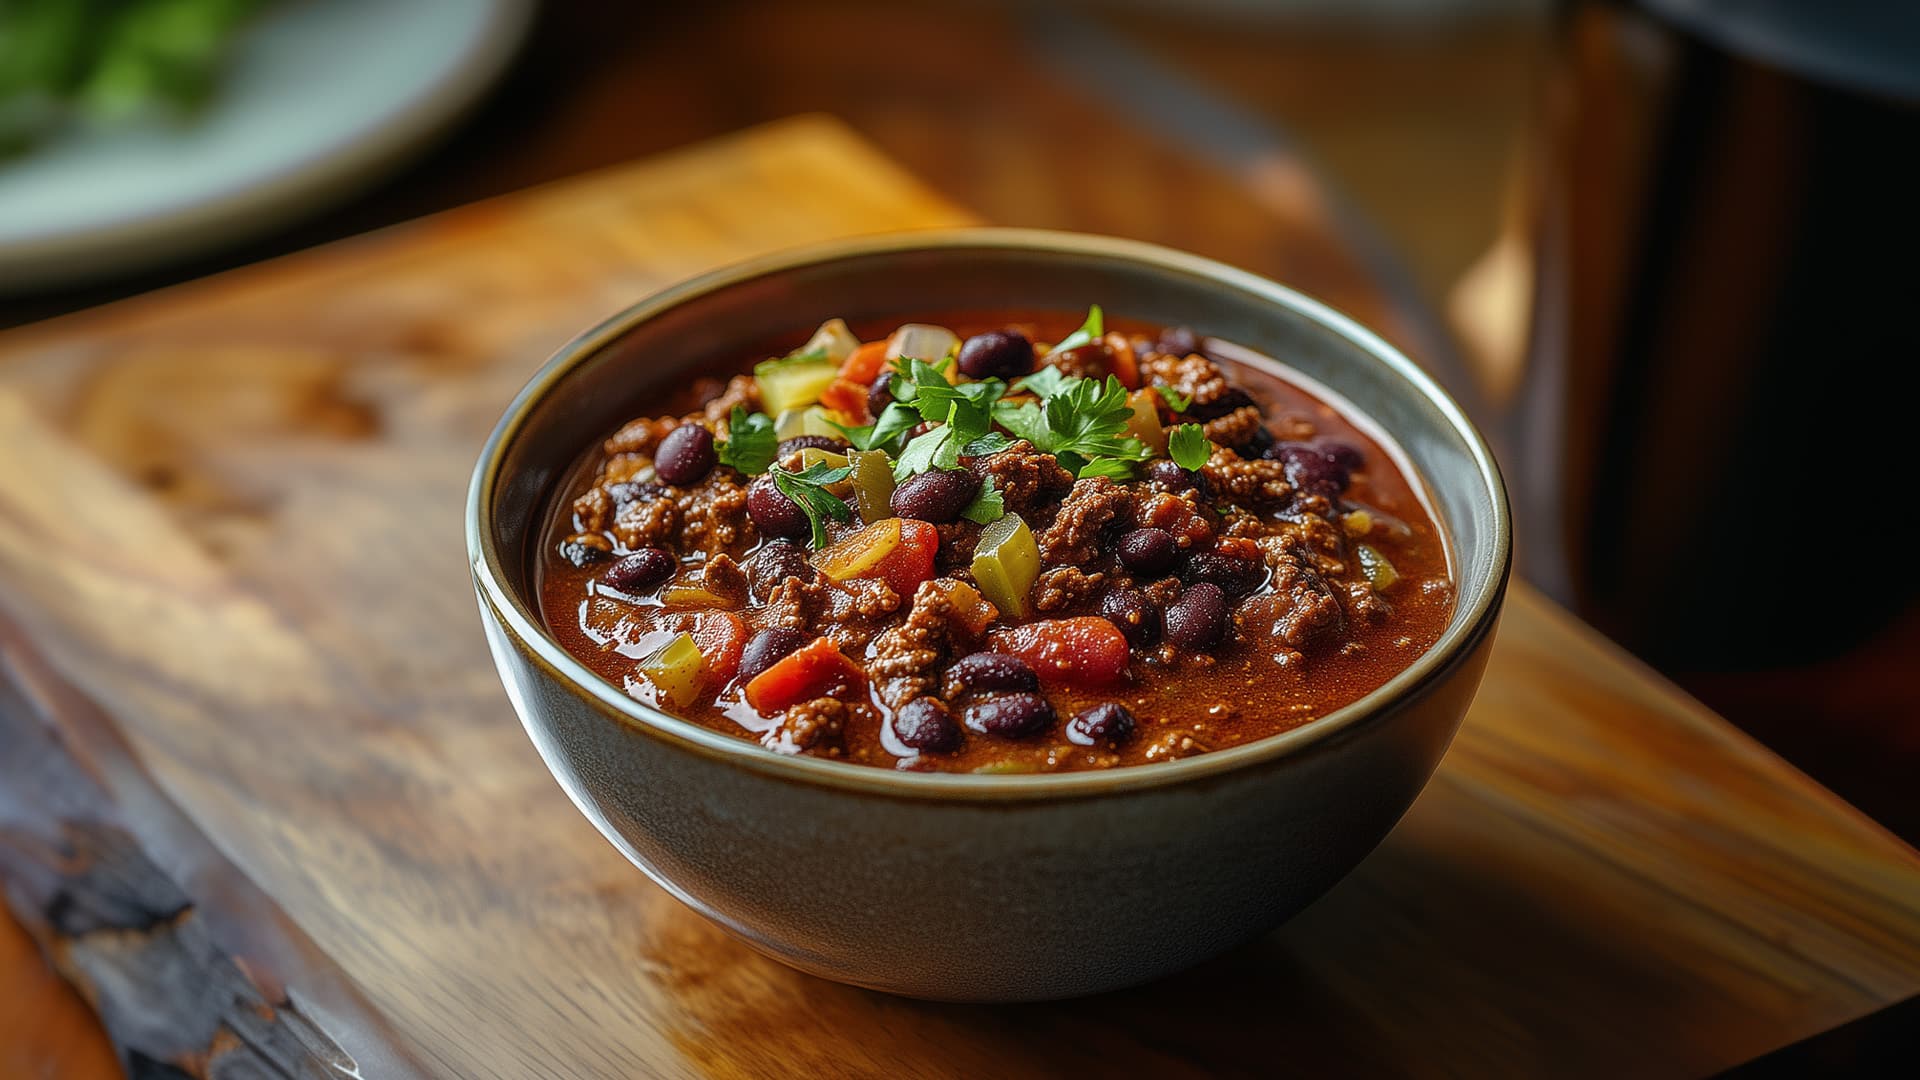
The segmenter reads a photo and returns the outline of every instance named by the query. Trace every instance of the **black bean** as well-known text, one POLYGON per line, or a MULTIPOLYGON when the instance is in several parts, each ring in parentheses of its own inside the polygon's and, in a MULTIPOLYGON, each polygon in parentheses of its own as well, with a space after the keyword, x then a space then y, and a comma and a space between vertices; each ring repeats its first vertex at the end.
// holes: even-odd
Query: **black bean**
POLYGON ((713 437, 710 431, 698 424, 684 424, 670 431, 662 440, 655 454, 655 470, 660 479, 675 486, 688 486, 697 482, 709 472, 717 461, 713 437))
POLYGON ((997 377, 1010 380, 1034 371, 1035 355, 1031 341, 1019 332, 1009 329, 991 331, 968 338, 958 353, 958 366, 961 373, 975 379, 997 377))
POLYGON ((1036 691, 1039 685, 1036 674, 1023 660, 1009 654, 983 651, 964 656, 949 667, 943 683, 944 697, 958 698, 967 693, 998 691, 1036 691))
POLYGON ((1202 347, 1201 336, 1191 328, 1181 326, 1168 328, 1162 331, 1155 346, 1155 350, 1160 353, 1183 357, 1200 352, 1202 347))
POLYGON ((560 556, 576 567, 583 567, 606 560, 612 556, 613 546, 603 535, 590 533, 580 533, 568 537, 557 546, 560 556))
POLYGON ((1066 727, 1066 735, 1069 741, 1079 745, 1116 747, 1131 739, 1136 727, 1135 719, 1127 709, 1117 703, 1109 702, 1093 706, 1076 714, 1066 727))
POLYGON ((1274 444, 1263 453, 1264 458, 1283 462, 1288 482, 1301 491, 1333 498, 1345 490, 1350 482, 1350 471, 1339 462, 1342 455, 1325 451, 1321 448, 1307 443, 1287 442, 1274 444))
POLYGON ((934 697, 920 697, 909 702, 894 714, 892 721, 894 733, 901 743, 914 750, 936 753, 947 753, 958 749, 963 739, 962 730, 944 703, 934 697))
POLYGON ((801 449, 814 448, 840 453, 850 448, 850 444, 844 439, 815 434, 805 434, 781 440, 776 447, 776 458, 782 458, 801 449))
POLYGON ((980 477, 966 469, 926 471, 910 477, 895 488, 890 498, 890 507, 897 516, 933 523, 946 523, 957 519, 979 492, 981 483, 980 477))
POLYGON ((1174 536, 1167 530, 1155 527, 1134 529, 1122 536, 1115 547, 1118 559, 1123 566, 1137 574, 1149 576, 1158 576, 1172 569, 1178 553, 1174 536))
POLYGON ((763 599, 787 579, 794 578, 811 581, 817 573, 809 561, 805 549, 790 540, 782 539, 765 543, 749 560, 747 567, 754 593, 763 599))
POLYGON ((1196 651, 1215 645, 1226 637, 1229 623, 1226 596, 1215 584, 1203 582, 1188 587, 1180 599, 1167 610, 1164 619, 1166 635, 1176 645, 1196 651))
POLYGON ((1193 402, 1189 407, 1183 418, 1187 420, 1200 421, 1215 419, 1241 408, 1255 403, 1249 394, 1239 388, 1230 388, 1224 393, 1208 403, 1193 402))
POLYGON ((884 372, 870 386, 867 397, 867 405, 870 415, 877 420, 888 404, 892 403, 894 399, 891 390, 891 376, 884 372))
POLYGON ((659 585, 672 577, 678 566, 677 560, 669 553, 661 549, 648 547, 638 549, 618 559, 604 572, 603 579, 606 584, 623 592, 636 592, 659 585))
POLYGON ((964 711, 965 726, 974 732, 1012 739, 1024 738, 1040 733, 1053 725, 1057 717, 1053 706, 1040 694, 1028 692, 1013 692, 973 698, 964 711))
POLYGON ((1162 625, 1161 613, 1151 602, 1144 592, 1136 589, 1116 589, 1103 597, 1100 615, 1117 626, 1133 648, 1147 648, 1157 643, 1161 635, 1162 625))
POLYGON ((1176 494, 1200 487, 1200 479, 1196 473, 1185 469, 1169 458, 1158 458, 1149 462, 1146 468, 1146 474, 1149 481, 1159 489, 1176 494))
POLYGON ((1241 595, 1252 591, 1266 582, 1267 572, 1264 561, 1213 551, 1190 554, 1181 570, 1181 578, 1188 582, 1207 582, 1217 586, 1228 595, 1241 595))
POLYGON ((1252 459, 1261 456, 1265 450, 1275 443, 1275 438, 1265 426, 1261 425, 1254 428, 1247 438, 1232 448, 1243 458, 1252 459))
POLYGON ((801 630, 785 627, 773 627, 759 632, 750 639, 742 650, 738 676, 743 682, 756 676, 813 639, 801 630))
POLYGON ((790 498, 778 488, 770 474, 763 474, 749 485, 746 496, 746 508, 753 523, 764 535, 775 537, 798 537, 810 534, 811 525, 806 513, 790 498))

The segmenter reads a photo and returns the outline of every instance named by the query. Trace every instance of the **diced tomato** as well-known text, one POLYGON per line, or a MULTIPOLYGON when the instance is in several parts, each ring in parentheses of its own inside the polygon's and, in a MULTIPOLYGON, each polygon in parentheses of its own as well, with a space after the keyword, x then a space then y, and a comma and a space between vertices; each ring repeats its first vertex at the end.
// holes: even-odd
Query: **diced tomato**
POLYGON ((1032 668, 1042 681, 1077 686, 1090 686, 1114 682, 1125 672, 1129 657, 1128 643, 1118 628, 1104 618, 1088 616, 1041 621, 1014 628, 996 636, 996 647, 1021 658, 1032 668))
POLYGON ((710 685, 718 687, 731 680, 738 670, 747 635, 745 623, 738 615, 728 611, 707 610, 691 614, 679 620, 682 631, 690 634, 704 659, 710 685))
POLYGON ((854 684, 864 679, 864 671, 841 652, 830 638, 820 637, 779 661, 748 682, 745 688, 746 701, 763 715, 777 712, 797 703, 825 695, 839 686, 854 684))
POLYGON ((900 597, 910 599, 920 584, 934 577, 935 558, 939 543, 938 530, 931 523, 903 518, 900 523, 900 537, 898 545, 875 565, 872 571, 862 576, 883 578, 900 597))
POLYGON ((864 393, 885 369, 887 340, 867 342, 857 347, 842 364, 839 373, 840 378, 860 385, 864 393))
POLYGON ((820 395, 819 401, 822 406, 840 413, 851 420, 853 425, 869 423, 871 419, 867 408, 868 386, 839 376, 820 395))
POLYGON ((1125 336, 1117 333, 1109 333, 1102 338, 1111 359, 1111 373, 1118 377, 1123 386, 1130 390, 1138 389, 1141 384, 1138 362, 1131 344, 1125 336))

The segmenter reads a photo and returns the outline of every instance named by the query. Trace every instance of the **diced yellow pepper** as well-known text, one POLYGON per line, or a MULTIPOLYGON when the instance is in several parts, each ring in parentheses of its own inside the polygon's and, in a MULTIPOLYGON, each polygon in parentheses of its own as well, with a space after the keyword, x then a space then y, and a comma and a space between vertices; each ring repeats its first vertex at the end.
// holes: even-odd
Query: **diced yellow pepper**
POLYGON ((1128 394, 1128 403, 1134 412, 1126 424, 1125 434, 1140 440, 1157 456, 1164 456, 1167 452, 1167 435, 1160 421, 1157 408, 1158 392, 1151 389, 1142 389, 1128 394))
POLYGON ((824 464, 830 469, 846 468, 850 462, 846 456, 818 447, 805 447, 800 452, 800 468, 804 470, 816 464, 824 464))
POLYGON ((777 416, 789 410, 802 408, 817 402, 822 392, 832 383, 838 372, 838 364, 824 356, 814 358, 779 361, 762 364, 756 368, 755 380, 759 388, 764 410, 777 416))
POLYGON ((739 606, 740 598, 724 596, 698 584, 668 586, 659 593, 659 599, 664 606, 671 608, 715 608, 730 609, 739 606))
POLYGON ((695 702, 703 686, 705 662, 691 635, 680 632, 663 648, 638 664, 637 670, 656 689, 658 704, 673 708, 686 708, 695 702))
POLYGON ((973 586, 955 579, 942 578, 934 580, 934 585, 945 593, 955 619, 969 634, 976 636, 983 634, 988 626, 1000 614, 995 605, 984 598, 981 592, 973 586))
POLYGON ((1356 556, 1372 587, 1377 592, 1383 592, 1390 588, 1400 579, 1396 569, 1386 556, 1370 545, 1362 544, 1356 547, 1356 556))
POLYGON ((1030 612, 1029 593, 1039 573, 1040 558, 1035 539, 1029 526, 1018 514, 1009 513, 987 526, 980 535, 971 567, 974 578, 982 594, 1003 613, 1013 618, 1023 618, 1030 612))
POLYGON ((846 456, 851 468, 851 478, 858 511, 863 522, 871 524, 892 516, 890 501, 895 485, 892 467, 884 451, 852 451, 846 456))
POLYGON ((834 581, 846 581, 863 576, 900 546, 902 534, 900 518, 889 518, 871 524, 814 555, 812 560, 817 569, 834 581))

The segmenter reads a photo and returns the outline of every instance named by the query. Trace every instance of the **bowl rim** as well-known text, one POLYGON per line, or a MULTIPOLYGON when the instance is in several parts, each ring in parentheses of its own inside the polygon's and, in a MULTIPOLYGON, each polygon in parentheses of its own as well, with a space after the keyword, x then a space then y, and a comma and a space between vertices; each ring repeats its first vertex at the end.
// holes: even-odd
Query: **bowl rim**
POLYGON ((767 254, 699 274, 639 300, 563 345, 519 391, 485 442, 470 481, 465 520, 466 550, 481 604, 520 651, 566 690, 625 729, 706 757, 789 782, 912 798, 1012 801, 1102 795, 1202 780, 1303 751, 1362 728, 1448 674, 1490 634, 1497 619, 1511 571, 1512 535, 1507 492, 1492 451, 1460 407, 1430 376, 1394 347, 1346 315, 1292 288, 1217 261, 1141 241, 1044 229, 974 227, 898 232, 828 241, 767 254), (902 771, 805 755, 783 755, 645 704, 601 677, 559 645, 533 610, 511 588, 489 530, 504 458, 535 407, 578 368, 640 324, 681 304, 756 279, 844 259, 929 250, 969 251, 1046 251, 1128 262, 1211 281, 1293 310, 1372 355, 1437 409, 1468 449, 1491 502, 1494 562, 1484 586, 1471 591, 1472 604, 1420 657, 1375 690, 1298 728, 1228 748, 1170 762, 1061 773, 989 774, 902 771))

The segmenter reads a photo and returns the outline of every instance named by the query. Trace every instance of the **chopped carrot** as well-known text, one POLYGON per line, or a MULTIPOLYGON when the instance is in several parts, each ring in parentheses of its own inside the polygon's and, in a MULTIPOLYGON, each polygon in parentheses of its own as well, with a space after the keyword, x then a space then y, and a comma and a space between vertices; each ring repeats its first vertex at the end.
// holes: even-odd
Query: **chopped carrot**
POLYGON ((838 687, 857 684, 865 679, 864 671, 844 655, 831 639, 823 636, 782 659, 747 683, 744 693, 748 704, 763 714, 772 714, 795 704, 825 695, 838 687))
POLYGON ((888 357, 886 356, 887 340, 867 342, 857 347, 843 364, 839 372, 839 377, 869 388, 885 369, 888 357))

